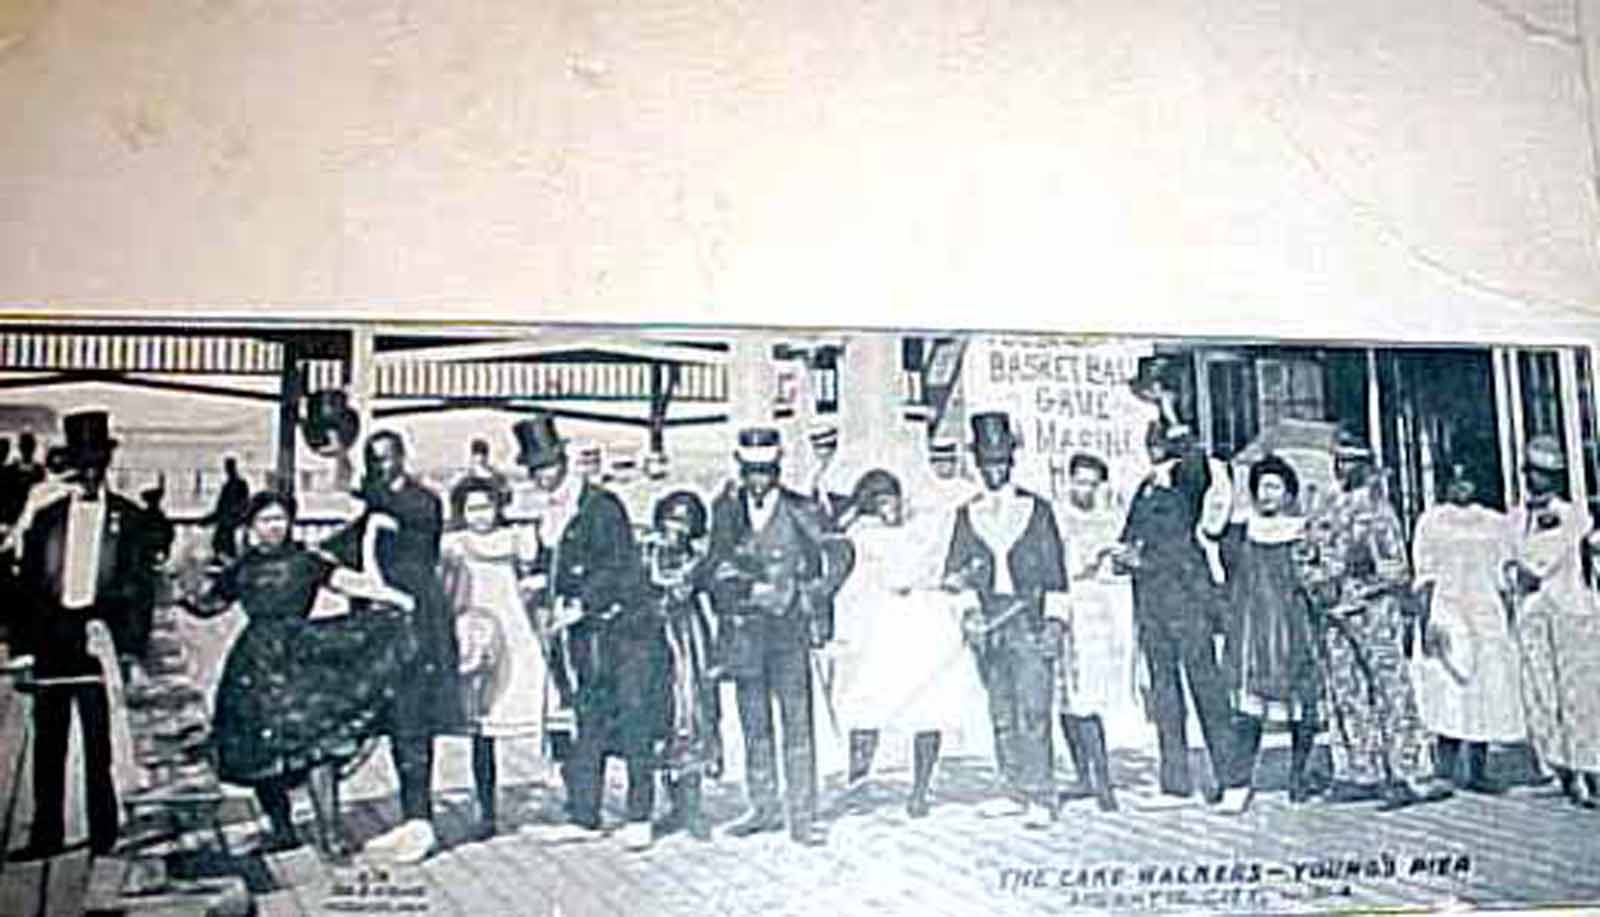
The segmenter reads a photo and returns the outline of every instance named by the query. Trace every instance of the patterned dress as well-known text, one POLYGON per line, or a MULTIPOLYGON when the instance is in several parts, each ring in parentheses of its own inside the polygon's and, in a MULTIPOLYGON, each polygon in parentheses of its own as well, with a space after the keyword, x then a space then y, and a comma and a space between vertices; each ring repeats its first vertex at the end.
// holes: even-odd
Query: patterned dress
POLYGON ((1394 510, 1374 487, 1334 495, 1308 522, 1306 542, 1297 556, 1301 577, 1322 620, 1320 643, 1324 678, 1330 709, 1329 725, 1336 779, 1359 785, 1429 778, 1434 767, 1402 643, 1406 623, 1398 595, 1409 587, 1410 577, 1402 530, 1394 510))
POLYGON ((336 566, 325 556, 295 544, 274 548, 254 547, 227 568, 200 602, 203 609, 221 611, 237 600, 250 620, 229 651, 218 690, 214 728, 222 780, 248 785, 271 779, 296 779, 314 765, 347 760, 356 754, 361 743, 378 728, 388 689, 410 656, 403 614, 374 608, 335 618, 308 621, 320 587, 326 583, 336 566))
POLYGON ((669 704, 669 724, 661 744, 661 765, 672 778, 720 775, 723 761, 720 730, 721 723, 718 684, 711 671, 713 638, 709 603, 698 583, 703 555, 689 545, 667 543, 652 551, 649 558, 650 590, 655 608, 660 614, 668 648, 669 704), (687 597, 674 597, 670 588, 675 583, 694 585, 687 597))

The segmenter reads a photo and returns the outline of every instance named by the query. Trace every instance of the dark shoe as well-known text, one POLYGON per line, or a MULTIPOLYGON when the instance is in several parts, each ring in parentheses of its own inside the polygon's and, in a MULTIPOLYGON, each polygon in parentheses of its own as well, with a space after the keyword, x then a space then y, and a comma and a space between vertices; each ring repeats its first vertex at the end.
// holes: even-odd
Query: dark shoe
POLYGON ((1502 795, 1509 791, 1507 786, 1483 776, 1479 776, 1474 779, 1468 781, 1459 788, 1466 792, 1482 795, 1502 795))
POLYGON ((9 854, 7 858, 9 862, 34 862, 50 859, 65 854, 71 849, 78 849, 82 845, 75 845, 71 848, 59 842, 45 843, 35 843, 31 842, 23 847, 9 854))
POLYGON ((1063 804, 1078 800, 1092 798, 1096 795, 1094 787, 1090 781, 1080 779, 1064 785, 1058 795, 1059 802, 1063 804))
POLYGON ((914 819, 918 819, 927 817, 930 811, 930 805, 925 797, 913 796, 907 802, 906 810, 909 817, 914 819))
POLYGON ((1383 791, 1383 801, 1377 809, 1384 812, 1394 811, 1420 803, 1422 800, 1421 796, 1404 783, 1395 783, 1383 791))
POLYGON ((280 853, 299 848, 304 843, 292 827, 286 830, 280 829, 273 829, 263 836, 259 845, 259 853, 268 854, 280 853))
POLYGON ((1380 794, 1376 787, 1336 781, 1330 787, 1324 797, 1324 801, 1331 804, 1339 804, 1371 801, 1380 798, 1380 794))
POLYGON ((825 840, 815 829, 811 824, 802 822, 794 825, 790 828, 791 839, 798 845, 809 847, 819 847, 824 845, 825 840))
POLYGON ((688 824, 688 820, 684 814, 678 807, 673 806, 664 816, 653 823, 654 834, 658 837, 665 837, 684 830, 688 824))
POLYGON ((754 811, 728 827, 725 832, 732 837, 745 837, 761 833, 767 833, 781 831, 784 827, 783 817, 777 812, 754 811))
POLYGON ((490 820, 480 820, 469 835, 470 842, 485 842, 493 839, 497 834, 495 821, 490 820))

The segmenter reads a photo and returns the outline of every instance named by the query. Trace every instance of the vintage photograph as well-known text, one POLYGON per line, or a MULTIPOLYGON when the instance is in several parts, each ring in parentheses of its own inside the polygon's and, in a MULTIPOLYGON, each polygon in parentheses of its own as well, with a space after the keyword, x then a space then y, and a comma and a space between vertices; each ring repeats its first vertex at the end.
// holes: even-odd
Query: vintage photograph
POLYGON ((7 857, 0 876, 5 912, 169 913, 704 913, 1275 912, 1593 901, 1600 777, 1600 625, 1593 350, 1585 346, 1389 346, 1008 334, 640 327, 7 322, 0 330, 0 478, 6 602, 0 720, 7 857))
POLYGON ((914 915, 1426 912, 1600 907, 1600 349, 1600 0, 1030 0, 888 3, 871 0, 0 0, 0 917, 75 915, 914 915))

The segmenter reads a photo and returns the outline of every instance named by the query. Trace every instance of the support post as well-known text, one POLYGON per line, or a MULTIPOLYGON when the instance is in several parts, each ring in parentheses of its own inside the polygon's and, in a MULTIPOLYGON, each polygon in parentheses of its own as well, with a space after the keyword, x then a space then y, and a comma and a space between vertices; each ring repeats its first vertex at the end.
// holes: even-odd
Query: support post
POLYGON ((664 452, 664 435, 667 415, 671 399, 681 378, 681 366, 677 364, 652 363, 650 367, 650 400, 649 451, 658 454, 664 452))
POLYGON ((276 486, 281 492, 291 495, 295 494, 298 435, 298 415, 303 386, 299 365, 300 349, 298 342, 287 340, 280 345, 282 349, 277 424, 277 455, 275 465, 276 486))
POLYGON ((1588 497, 1585 467, 1587 461, 1583 449, 1581 407, 1577 374, 1577 363, 1574 348, 1562 347, 1557 351, 1557 360, 1561 402, 1564 425, 1563 433, 1569 478, 1569 495, 1572 504, 1585 513, 1588 509, 1588 497))

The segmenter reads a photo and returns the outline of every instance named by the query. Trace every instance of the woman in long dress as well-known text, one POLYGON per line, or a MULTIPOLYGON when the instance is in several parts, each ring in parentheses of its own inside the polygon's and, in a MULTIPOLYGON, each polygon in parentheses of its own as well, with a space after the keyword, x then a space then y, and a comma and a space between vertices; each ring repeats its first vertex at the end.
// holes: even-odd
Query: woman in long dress
POLYGON ((1418 521, 1412 547, 1419 588, 1432 583, 1430 608, 1420 654, 1414 663, 1420 713, 1429 731, 1437 736, 1437 771, 1442 778, 1455 779, 1462 745, 1466 744, 1466 778, 1457 785, 1471 792, 1496 793, 1503 789, 1486 777, 1487 743, 1520 743, 1527 737, 1520 691, 1520 659, 1498 592, 1498 566, 1505 548, 1506 516, 1473 501, 1475 486, 1463 466, 1455 466, 1445 501, 1427 510, 1418 521))
POLYGON ((218 752, 218 775, 225 781, 252 787, 273 828, 265 848, 280 851, 300 844, 290 817, 289 790, 308 783, 315 813, 318 852, 332 861, 349 855, 338 822, 338 769, 358 755, 361 744, 375 733, 385 702, 384 691, 411 654, 404 615, 413 605, 411 597, 381 582, 368 549, 364 573, 342 566, 327 555, 289 540, 296 507, 292 497, 268 491, 252 496, 243 519, 247 545, 243 555, 212 575, 206 587, 183 599, 190 612, 205 618, 219 614, 238 602, 250 620, 229 651, 218 690, 213 732, 218 752), (366 610, 331 618, 309 619, 321 589, 372 602, 366 610))
POLYGON ((704 585, 708 513, 704 502, 694 492, 679 489, 658 500, 653 510, 653 531, 645 543, 649 594, 660 617, 669 650, 670 712, 668 729, 659 758, 671 806, 668 816, 656 825, 658 835, 686 828, 694 840, 709 841, 711 828, 702 811, 703 780, 720 776, 722 765, 718 684, 712 673, 713 628, 711 611, 704 585))
POLYGON ((1410 588, 1410 570, 1398 516, 1382 492, 1369 448, 1357 438, 1342 433, 1335 461, 1342 487, 1307 522, 1306 550, 1298 554, 1300 575, 1323 625, 1320 644, 1336 782, 1326 798, 1332 803, 1383 797, 1388 808, 1441 799, 1453 792, 1434 778, 1431 749, 1418 709, 1414 685, 1402 647, 1406 621, 1401 599, 1410 588))
POLYGON ((965 708, 981 695, 981 685, 952 607, 944 596, 919 587, 937 582, 936 535, 904 524, 901 487, 897 478, 883 469, 873 469, 857 483, 846 520, 857 564, 836 598, 838 617, 836 640, 843 656, 836 707, 849 736, 849 784, 856 789, 867 779, 883 735, 911 738, 913 764, 912 787, 907 803, 907 814, 917 819, 929 814, 929 789, 945 733, 959 732, 965 708))
POLYGON ((1238 811, 1248 806, 1255 791, 1255 772, 1263 726, 1286 728, 1292 738, 1288 796, 1291 803, 1303 802, 1309 795, 1304 773, 1319 725, 1320 685, 1316 657, 1316 636, 1311 609, 1299 583, 1295 554, 1304 549, 1304 519, 1289 513, 1300 492, 1296 471, 1279 456, 1269 454, 1251 467, 1248 481, 1254 509, 1244 522, 1233 525, 1227 536, 1227 578, 1232 591, 1232 613, 1226 641, 1226 668, 1235 696, 1235 709, 1243 721, 1236 757, 1247 792, 1238 811))
POLYGON ((498 481, 483 477, 467 477, 450 494, 457 529, 441 539, 441 564, 444 585, 455 615, 465 721, 472 737, 472 765, 480 818, 475 834, 479 840, 494 836, 496 828, 496 740, 519 738, 538 739, 542 733, 546 675, 545 655, 518 587, 518 564, 531 562, 539 549, 532 530, 504 526, 502 493, 498 481))

